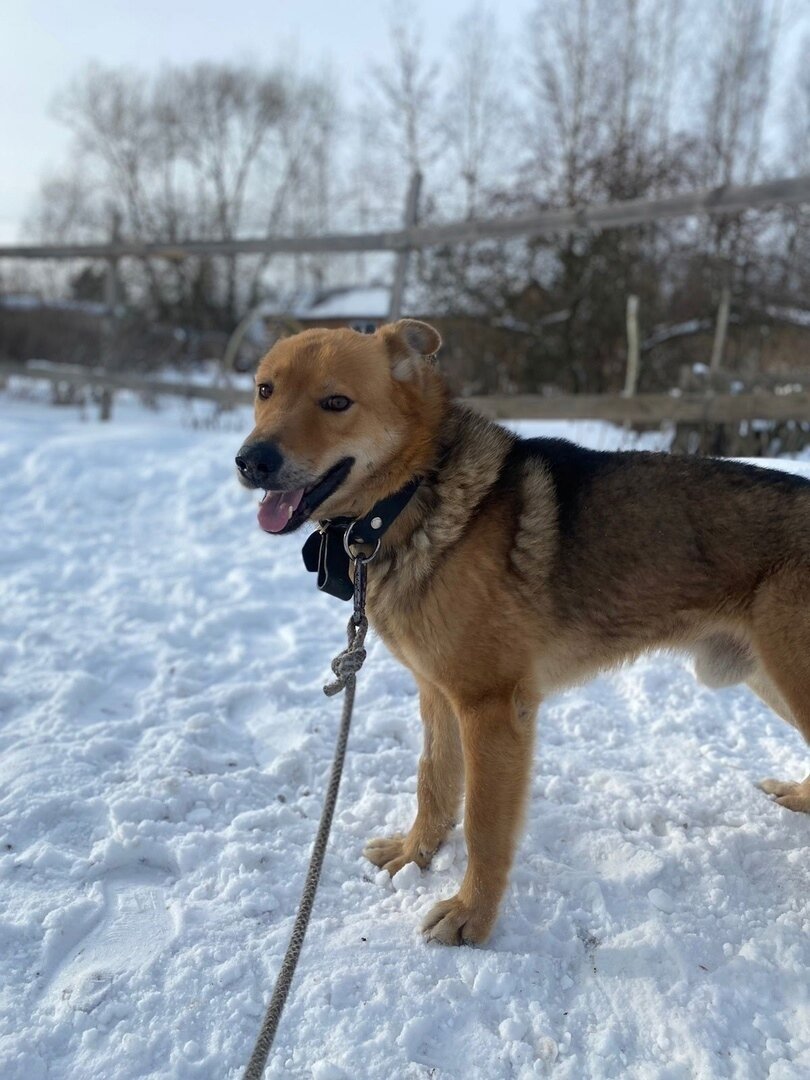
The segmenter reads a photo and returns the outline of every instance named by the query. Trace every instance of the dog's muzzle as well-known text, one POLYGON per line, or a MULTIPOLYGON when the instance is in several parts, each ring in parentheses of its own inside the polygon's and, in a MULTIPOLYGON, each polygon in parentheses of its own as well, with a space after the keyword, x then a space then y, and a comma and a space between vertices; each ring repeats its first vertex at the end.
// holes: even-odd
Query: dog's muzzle
POLYGON ((277 446, 272 442, 251 443, 242 446, 235 459, 236 466, 243 482, 250 487, 268 489, 273 489, 284 460, 277 446))

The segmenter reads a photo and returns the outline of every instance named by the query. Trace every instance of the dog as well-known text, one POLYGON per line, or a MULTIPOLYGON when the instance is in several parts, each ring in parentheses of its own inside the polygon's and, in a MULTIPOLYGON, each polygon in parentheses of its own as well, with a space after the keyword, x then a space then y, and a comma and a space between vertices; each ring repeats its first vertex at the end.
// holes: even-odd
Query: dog
MULTIPOLYGON (((457 820, 463 795, 468 864, 458 894, 435 905, 422 926, 427 939, 451 945, 484 942, 493 928, 513 860, 529 782, 535 716, 543 697, 659 647, 691 651, 699 680, 714 688, 744 682, 810 742, 810 480, 728 461, 642 452, 595 452, 559 439, 523 439, 454 401, 434 359, 442 343, 438 332, 426 323, 405 318, 366 335, 347 329, 309 330, 278 342, 261 361, 256 376, 255 426, 236 458, 241 483, 266 492, 259 509, 260 524, 270 533, 290 533, 309 521, 358 520, 399 491, 411 492, 368 565, 367 608, 371 624, 418 682, 425 743, 418 770, 416 817, 407 834, 368 841, 365 856, 392 875, 411 861, 424 868, 457 820)), ((761 787, 787 809, 810 812, 810 777, 799 783, 764 780, 761 787)))

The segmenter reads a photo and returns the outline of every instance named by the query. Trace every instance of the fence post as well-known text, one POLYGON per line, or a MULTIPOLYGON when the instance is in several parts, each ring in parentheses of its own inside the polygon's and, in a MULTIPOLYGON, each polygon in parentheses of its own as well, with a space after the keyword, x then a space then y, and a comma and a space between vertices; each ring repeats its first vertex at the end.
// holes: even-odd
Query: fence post
MULTIPOLYGON (((397 321, 401 316, 406 276, 411 250, 409 246, 400 250, 397 254, 389 308, 389 321, 397 321)), ((407 195, 403 226, 406 230, 417 225, 418 215, 418 206, 422 177, 421 173, 417 170, 412 175, 407 195)))
POLYGON ((627 296, 626 315, 626 324, 628 345, 627 350, 627 360, 624 396, 631 397, 635 395, 639 376, 640 360, 638 323, 639 298, 637 295, 631 294, 627 296))
POLYGON ((726 339, 730 310, 730 288, 727 284, 722 290, 718 310, 711 356, 709 367, 711 372, 716 373, 721 367, 726 339))
MULTIPOLYGON (((104 283, 104 300, 105 312, 102 323, 101 359, 101 367, 108 371, 113 368, 116 358, 116 331, 117 309, 120 297, 118 274, 118 256, 110 256, 106 261, 104 283)), ((108 422, 112 417, 113 394, 112 388, 104 387, 100 393, 100 407, 99 420, 108 422)), ((115 245, 120 242, 121 215, 117 210, 113 210, 111 218, 111 244, 115 245)))

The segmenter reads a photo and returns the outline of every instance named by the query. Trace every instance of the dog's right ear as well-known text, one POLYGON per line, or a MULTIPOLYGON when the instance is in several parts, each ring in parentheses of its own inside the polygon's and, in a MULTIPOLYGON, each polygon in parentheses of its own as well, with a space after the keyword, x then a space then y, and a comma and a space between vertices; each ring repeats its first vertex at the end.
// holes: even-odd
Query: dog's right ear
POLYGON ((424 322, 411 319, 403 319, 394 323, 384 325, 378 329, 377 334, 383 341, 390 360, 392 373, 398 380, 407 380, 413 378, 421 366, 420 362, 426 358, 434 356, 440 348, 442 343, 441 336, 435 328, 424 322))

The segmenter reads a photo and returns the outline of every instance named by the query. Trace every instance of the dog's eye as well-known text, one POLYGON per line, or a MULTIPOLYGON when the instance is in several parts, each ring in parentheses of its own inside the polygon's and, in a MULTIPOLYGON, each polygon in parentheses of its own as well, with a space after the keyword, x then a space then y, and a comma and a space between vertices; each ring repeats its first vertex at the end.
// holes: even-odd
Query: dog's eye
POLYGON ((344 411, 350 407, 353 402, 348 397, 341 395, 334 395, 324 399, 320 402, 321 408, 327 411, 344 411))
POLYGON ((268 399, 272 395, 273 389, 272 384, 266 383, 258 384, 257 389, 258 396, 262 399, 268 399))

